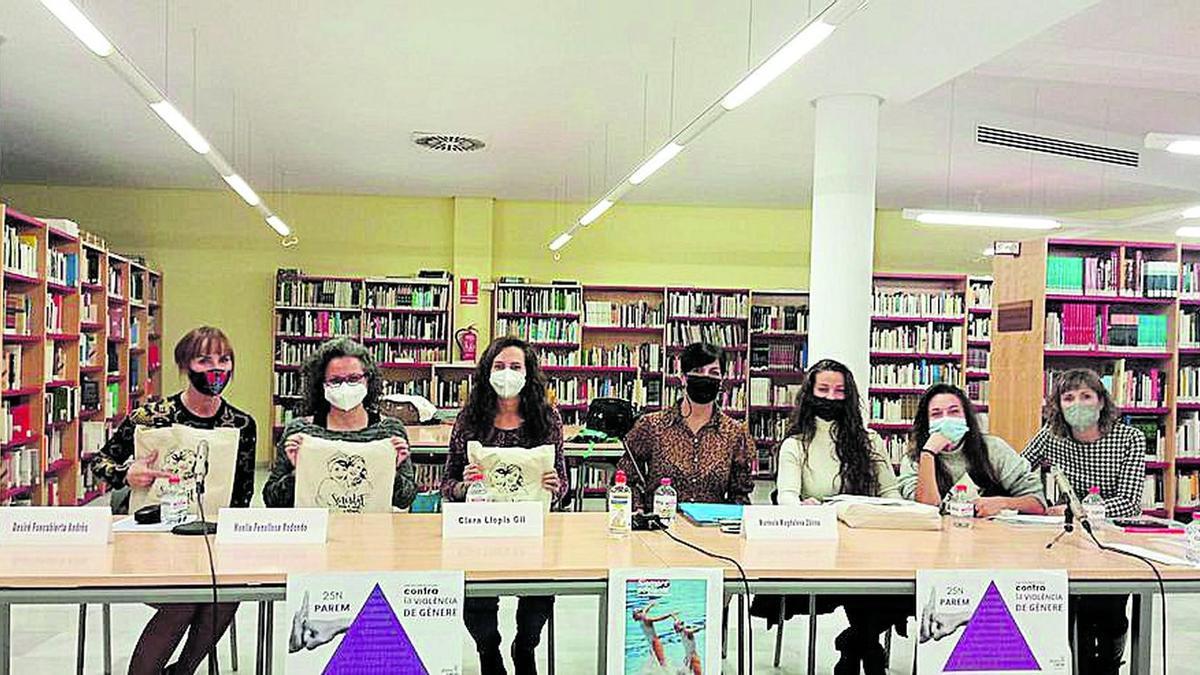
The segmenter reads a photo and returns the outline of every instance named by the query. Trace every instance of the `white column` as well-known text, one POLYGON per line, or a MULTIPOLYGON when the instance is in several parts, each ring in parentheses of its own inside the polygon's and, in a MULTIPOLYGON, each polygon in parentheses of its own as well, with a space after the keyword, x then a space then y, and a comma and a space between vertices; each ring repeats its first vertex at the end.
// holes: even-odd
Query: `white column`
POLYGON ((851 94, 824 97, 816 101, 810 278, 810 365, 825 357, 844 362, 853 373, 865 403, 869 374, 869 342, 871 303, 879 99, 873 95, 851 94))

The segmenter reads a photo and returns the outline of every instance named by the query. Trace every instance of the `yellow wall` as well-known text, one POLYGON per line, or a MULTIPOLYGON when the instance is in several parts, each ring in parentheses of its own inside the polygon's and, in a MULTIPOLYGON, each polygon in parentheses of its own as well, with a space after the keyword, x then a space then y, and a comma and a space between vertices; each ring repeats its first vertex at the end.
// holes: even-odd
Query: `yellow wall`
MULTIPOLYGON (((188 329, 207 322, 225 329, 235 344, 239 365, 229 399, 252 413, 260 425, 260 458, 269 458, 272 302, 273 276, 278 267, 299 267, 310 273, 369 275, 410 274, 422 268, 453 269, 456 264, 488 281, 487 274, 528 276, 536 280, 575 279, 585 283, 684 284, 765 288, 808 287, 810 213, 805 209, 696 207, 620 204, 575 239, 556 262, 546 248, 547 242, 588 205, 477 199, 419 198, 308 194, 266 195, 301 237, 298 246, 286 250, 255 213, 226 191, 92 188, 9 185, 0 194, 2 200, 34 215, 69 218, 105 237, 116 251, 145 255, 165 275, 164 346, 167 350, 188 329), (491 261, 483 260, 472 232, 484 237, 491 203, 491 261)), ((980 253, 995 236, 989 231, 922 227, 900 219, 897 212, 878 213, 875 256, 877 269, 988 273, 991 265, 980 253)), ((482 295, 480 310, 460 312, 461 326, 469 320, 487 322, 489 295, 482 295)))

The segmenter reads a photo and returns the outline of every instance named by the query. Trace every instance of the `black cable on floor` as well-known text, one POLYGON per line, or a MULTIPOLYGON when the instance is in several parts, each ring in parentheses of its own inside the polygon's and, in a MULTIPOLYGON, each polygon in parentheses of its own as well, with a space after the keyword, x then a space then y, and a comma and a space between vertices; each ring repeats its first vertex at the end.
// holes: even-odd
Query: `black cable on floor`
POLYGON ((216 651, 218 638, 217 624, 219 615, 218 590, 218 584, 215 569, 214 557, 207 528, 207 521, 204 513, 201 494, 197 494, 197 504, 201 522, 204 526, 202 533, 206 548, 209 566, 212 591, 212 619, 210 624, 211 634, 211 646, 208 657, 212 658, 216 651))
POLYGON ((1133 558, 1142 562, 1149 566, 1156 578, 1158 585, 1161 599, 1162 641, 1162 669, 1163 675, 1167 674, 1168 667, 1167 654, 1167 599, 1165 591, 1165 584, 1160 572, 1154 562, 1138 554, 1110 547, 1100 542, 1093 532, 1091 524, 1085 520, 1080 523, 1092 540, 1101 550, 1133 558))
MULTIPOLYGON (((664 528, 659 530, 676 542, 711 558, 730 563, 735 566, 739 573, 745 590, 745 607, 747 614, 746 623, 747 657, 748 673, 755 673, 753 666, 753 652, 752 625, 748 615, 751 598, 747 575, 743 567, 736 559, 713 553, 680 538, 671 533, 668 529, 664 528)), ((741 620, 741 613, 739 609, 739 620, 741 620)))

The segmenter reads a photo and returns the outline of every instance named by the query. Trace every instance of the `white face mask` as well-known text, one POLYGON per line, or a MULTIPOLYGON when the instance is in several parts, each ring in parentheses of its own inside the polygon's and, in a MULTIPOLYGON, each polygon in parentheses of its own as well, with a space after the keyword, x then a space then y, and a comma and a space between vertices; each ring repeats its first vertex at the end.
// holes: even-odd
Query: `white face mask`
POLYGON ((503 399, 509 399, 518 396, 523 389, 526 381, 526 376, 524 371, 505 369, 492 371, 489 378, 489 382, 499 397, 503 399))
POLYGON ((325 399, 334 407, 343 411, 349 411, 360 405, 367 395, 368 389, 365 382, 353 383, 346 383, 335 385, 326 384, 324 388, 325 399))

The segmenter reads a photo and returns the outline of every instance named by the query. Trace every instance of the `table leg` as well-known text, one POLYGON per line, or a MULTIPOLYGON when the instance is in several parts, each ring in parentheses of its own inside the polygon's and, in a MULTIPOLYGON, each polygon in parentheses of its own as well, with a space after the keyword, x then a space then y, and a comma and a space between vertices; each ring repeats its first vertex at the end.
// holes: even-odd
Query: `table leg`
MULTIPOLYGON (((1151 657, 1153 646, 1153 593, 1136 593, 1132 595, 1130 643, 1131 650, 1130 669, 1130 675, 1151 675, 1151 657)), ((1163 626, 1161 630, 1167 630, 1167 626, 1163 626)))
POLYGON ((738 675, 744 675, 744 671, 747 660, 747 646, 744 603, 746 596, 739 593, 737 597, 738 625, 738 675))
POLYGON ((0 603, 0 675, 10 675, 11 648, 11 606, 6 603, 0 603))
POLYGON ((808 675, 815 675, 816 671, 816 648, 817 626, 817 596, 810 593, 808 597, 809 619, 808 659, 807 668, 808 675))
POLYGON ((109 602, 101 605, 102 621, 102 648, 104 675, 112 675, 112 631, 111 612, 112 606, 109 602))
POLYGON ((274 605, 274 601, 266 601, 266 618, 264 646, 265 671, 266 675, 272 675, 273 671, 273 637, 274 619, 273 615, 274 605))
POLYGON ((256 637, 256 675, 264 675, 265 656, 264 651, 265 623, 265 602, 258 602, 256 637))
POLYGON ((607 590, 599 592, 598 603, 599 607, 598 611, 597 656, 597 667, 596 671, 598 675, 606 675, 607 671, 607 652, 608 630, 608 605, 607 590))

